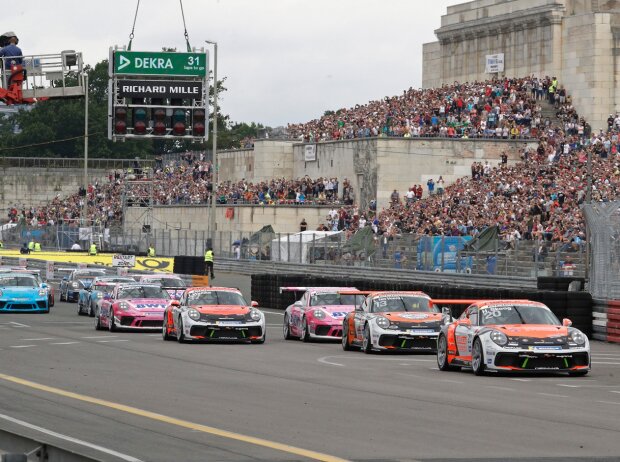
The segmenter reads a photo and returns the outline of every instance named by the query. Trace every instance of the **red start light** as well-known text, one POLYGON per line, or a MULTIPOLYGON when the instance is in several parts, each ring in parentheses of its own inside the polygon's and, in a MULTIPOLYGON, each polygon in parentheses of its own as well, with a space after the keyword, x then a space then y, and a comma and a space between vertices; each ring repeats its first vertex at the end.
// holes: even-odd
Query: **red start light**
POLYGON ((121 120, 117 120, 115 124, 115 133, 118 134, 126 134, 127 129, 127 125, 125 121, 121 120))
POLYGON ((184 136, 185 134, 185 124, 181 122, 176 122, 173 126, 173 131, 174 135, 180 136, 184 136))

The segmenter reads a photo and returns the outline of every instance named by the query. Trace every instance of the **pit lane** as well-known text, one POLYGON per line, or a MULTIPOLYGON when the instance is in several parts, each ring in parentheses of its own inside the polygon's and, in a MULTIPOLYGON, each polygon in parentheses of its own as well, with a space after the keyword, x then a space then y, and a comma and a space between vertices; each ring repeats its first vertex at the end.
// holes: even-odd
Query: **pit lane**
MULTIPOLYGON (((0 315, 0 373, 67 392, 164 416, 162 420, 0 379, 0 413, 145 461, 185 461, 310 460, 299 454, 199 430, 201 425, 351 460, 374 461, 445 460, 451 459, 538 460, 545 457, 616 460, 620 451, 620 347, 594 342, 592 373, 583 379, 563 376, 499 376, 477 377, 470 373, 438 372, 433 355, 369 355, 343 351, 338 343, 306 343, 283 340, 281 333, 282 312, 267 309, 268 339, 264 345, 226 344, 181 345, 175 342, 163 342, 159 333, 96 332, 91 318, 77 316, 77 304, 57 303, 49 315, 0 315), (179 426, 175 420, 191 423, 196 427, 179 426)), ((121 460, 89 448, 83 448, 105 460, 121 460)))

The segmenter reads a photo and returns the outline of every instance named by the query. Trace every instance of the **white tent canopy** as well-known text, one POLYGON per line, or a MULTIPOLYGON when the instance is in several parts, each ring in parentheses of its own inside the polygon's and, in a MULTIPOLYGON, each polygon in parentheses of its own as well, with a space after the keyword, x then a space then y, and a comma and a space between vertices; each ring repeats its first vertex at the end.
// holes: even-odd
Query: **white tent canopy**
POLYGON ((281 261, 295 263, 309 263, 309 253, 313 247, 323 247, 325 238, 342 233, 342 231, 304 231, 299 233, 282 236, 276 239, 272 240, 271 255, 272 260, 277 261, 281 261))

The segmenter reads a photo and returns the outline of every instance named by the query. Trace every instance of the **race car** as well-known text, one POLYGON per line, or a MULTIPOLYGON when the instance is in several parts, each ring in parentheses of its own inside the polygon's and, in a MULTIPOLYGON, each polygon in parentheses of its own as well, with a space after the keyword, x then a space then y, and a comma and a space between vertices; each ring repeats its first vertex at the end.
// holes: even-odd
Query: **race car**
POLYGON ((134 279, 130 277, 112 276, 107 276, 94 278, 90 287, 81 289, 79 292, 78 303, 78 315, 86 314, 93 318, 98 310, 98 303, 103 300, 104 295, 110 293, 116 284, 117 283, 135 283, 134 279))
POLYGON ((438 341, 437 362, 440 370, 445 371, 462 367, 471 367, 476 375, 481 375, 486 372, 513 371, 542 372, 566 372, 570 375, 586 375, 590 369, 591 359, 588 338, 579 330, 571 327, 571 320, 564 319, 562 324, 549 308, 542 303, 526 300, 485 300, 474 302, 466 309, 458 320, 442 326, 438 341))
POLYGON ((21 272, 30 274, 34 275, 38 283, 40 288, 46 288, 48 292, 48 304, 50 308, 54 306, 55 303, 54 290, 53 286, 44 281, 40 274, 40 270, 36 269, 29 269, 24 267, 18 266, 13 267, 0 267, 0 273, 15 272, 21 272))
POLYGON ((305 342, 317 339, 341 340, 342 336, 342 321, 346 314, 354 310, 355 306, 361 304, 364 298, 364 294, 341 294, 340 291, 358 291, 354 288, 340 287, 281 287, 279 292, 294 292, 302 295, 295 303, 286 308, 283 323, 283 335, 286 340, 298 338, 305 342))
POLYGON ((46 283, 42 283, 36 275, 20 270, 12 272, 0 272, 0 312, 32 312, 49 313, 49 298, 48 287, 46 283))
POLYGON ((256 309, 257 303, 252 301, 249 306, 239 290, 231 288, 219 287, 194 287, 186 290, 180 300, 171 301, 165 312, 162 334, 164 340, 171 340, 175 338, 181 343, 191 340, 198 340, 241 341, 261 344, 265 342, 266 336, 265 316, 260 310, 256 309))
POLYGON ((105 296, 100 305, 99 312, 95 319, 95 330, 107 328, 111 331, 121 330, 158 330, 162 328, 164 310, 170 301, 170 297, 166 291, 156 284, 134 283, 129 284, 121 283, 116 284, 110 295, 105 296))
POLYGON ((60 301, 78 301, 80 289, 90 287, 92 280, 96 277, 101 277, 106 275, 105 270, 95 269, 77 269, 72 271, 69 275, 62 278, 59 289, 60 293, 60 301))
MULTIPOLYGON (((343 321, 342 348, 347 351, 357 347, 366 353, 377 351, 436 352, 436 340, 445 317, 427 294, 417 291, 381 291, 379 292, 357 292, 367 295, 362 304, 356 307, 355 311, 347 314, 343 321)), ((356 292, 345 292, 351 294, 356 292)))
POLYGON ((187 286, 182 278, 174 274, 166 274, 158 273, 156 274, 143 275, 139 277, 139 282, 155 284, 160 284, 169 294, 172 299, 180 299, 187 286))

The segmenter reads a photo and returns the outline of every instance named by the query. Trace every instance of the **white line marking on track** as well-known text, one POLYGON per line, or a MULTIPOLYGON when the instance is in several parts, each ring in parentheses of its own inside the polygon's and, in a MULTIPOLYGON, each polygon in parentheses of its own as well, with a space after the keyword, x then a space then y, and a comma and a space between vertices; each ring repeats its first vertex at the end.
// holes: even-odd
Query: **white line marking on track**
POLYGON ((53 437, 74 443, 86 447, 97 450, 97 451, 114 456, 129 462, 142 462, 141 460, 136 458, 110 449, 65 435, 37 426, 3 414, 0 414, 0 418, 17 424, 24 427, 29 428, 53 437))
POLYGON ((37 341, 50 340, 54 340, 57 338, 27 338, 25 339, 20 339, 23 341, 37 341))
POLYGON ((597 403, 610 404, 620 405, 620 402, 604 401, 597 401, 597 403))
POLYGON ((22 345, 10 346, 10 348, 22 348, 35 347, 38 345, 34 345, 35 344, 31 345, 22 345))
POLYGON ((336 366, 345 367, 345 365, 343 364, 338 363, 329 361, 325 358, 331 358, 331 356, 325 356, 327 357, 322 357, 317 360, 319 362, 324 364, 336 366))
POLYGON ((555 384, 558 386, 570 388, 581 388, 581 386, 579 385, 560 384, 555 384))
MULTIPOLYGON (((97 336, 91 336, 79 337, 82 339, 91 339, 108 338, 113 338, 118 336, 111 335, 113 336, 103 335, 99 335, 97 336)), ((160 335, 159 333, 158 335, 160 335)))
POLYGON ((596 364, 613 365, 620 365, 620 362, 606 362, 596 361, 592 361, 592 364, 596 364))
POLYGON ((62 342, 50 343, 50 345, 68 345, 80 343, 81 342, 76 341, 73 341, 69 342, 62 342))
POLYGON ((554 394, 541 392, 537 392, 539 393, 535 393, 538 395, 551 397, 568 398, 570 397, 566 395, 564 395, 554 394))
POLYGON ((31 326, 16 322, 12 322, 10 323, 16 327, 20 327, 24 328, 31 327, 31 326))
POLYGON ((127 342, 130 340, 124 339, 115 339, 113 340, 101 340, 96 342, 99 343, 103 343, 120 342, 127 342))
POLYGON ((612 393, 620 394, 620 391, 614 390, 608 390, 612 393))
POLYGON ((531 380, 531 379, 515 378, 510 379, 514 381, 525 382, 530 382, 531 380))
POLYGON ((464 382, 456 380, 444 379, 439 379, 439 381, 443 382, 459 384, 463 384, 464 382))
POLYGON ((43 323, 63 324, 92 324, 92 322, 88 321, 43 321, 43 323))

